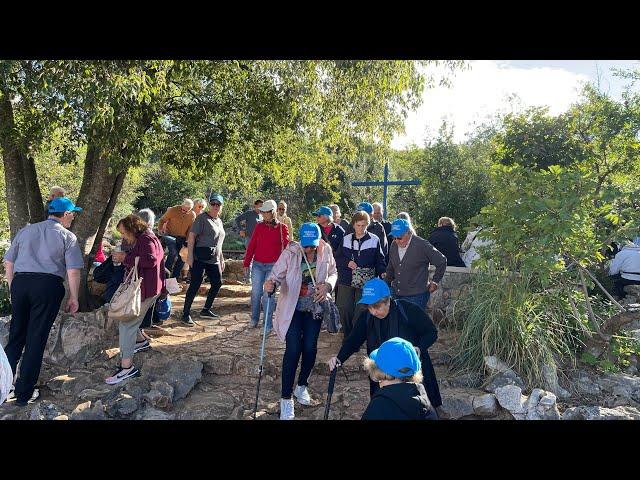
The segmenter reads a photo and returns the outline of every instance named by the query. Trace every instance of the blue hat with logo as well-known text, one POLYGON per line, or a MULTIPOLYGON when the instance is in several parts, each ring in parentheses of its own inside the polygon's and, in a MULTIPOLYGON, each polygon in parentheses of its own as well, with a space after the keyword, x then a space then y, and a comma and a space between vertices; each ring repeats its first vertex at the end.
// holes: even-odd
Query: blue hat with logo
POLYGON ((421 363, 415 350, 413 345, 408 341, 398 337, 394 337, 386 341, 377 349, 370 353, 369 358, 375 362, 377 367, 386 374, 396 378, 408 377, 417 373, 421 368, 421 363))
POLYGON ((321 236, 320 227, 315 223, 308 222, 301 225, 299 231, 300 243, 302 247, 314 246, 318 247, 321 236))
POLYGON ((364 211, 370 215, 373 213, 373 207, 371 203, 366 202, 362 202, 356 207, 355 211, 364 211))
POLYGON ((316 216, 324 215, 330 218, 331 221, 333 221, 333 212, 330 207, 326 206, 322 206, 312 213, 312 214, 316 216))
POLYGON ((75 206, 73 202, 67 197, 60 197, 56 198, 49 203, 48 213, 63 213, 68 211, 77 212, 82 212, 83 210, 82 208, 75 206))
POLYGON ((397 219, 392 223, 391 230, 391 235, 397 238, 402 236, 409 230, 410 226, 408 221, 404 219, 397 219))
POLYGON ((377 277, 368 281, 363 286, 361 299, 356 303, 360 304, 364 304, 368 305, 373 304, 385 297, 389 297, 391 294, 389 287, 386 282, 377 277))
POLYGON ((224 204, 224 200, 222 195, 218 194, 212 194, 211 196, 210 194, 209 201, 210 203, 216 201, 220 203, 220 204, 224 204))

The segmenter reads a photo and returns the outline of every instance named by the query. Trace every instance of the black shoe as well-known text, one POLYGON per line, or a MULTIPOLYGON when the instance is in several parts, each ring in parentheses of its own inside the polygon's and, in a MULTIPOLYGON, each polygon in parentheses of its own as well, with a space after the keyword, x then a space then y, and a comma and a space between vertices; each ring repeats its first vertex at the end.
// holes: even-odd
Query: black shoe
POLYGON ((213 318, 217 318, 221 316, 213 312, 209 309, 204 309, 200 312, 200 316, 202 317, 213 318))
POLYGON ((185 325, 190 326, 190 327, 195 325, 190 315, 185 317, 184 318, 183 316, 182 321, 185 325))

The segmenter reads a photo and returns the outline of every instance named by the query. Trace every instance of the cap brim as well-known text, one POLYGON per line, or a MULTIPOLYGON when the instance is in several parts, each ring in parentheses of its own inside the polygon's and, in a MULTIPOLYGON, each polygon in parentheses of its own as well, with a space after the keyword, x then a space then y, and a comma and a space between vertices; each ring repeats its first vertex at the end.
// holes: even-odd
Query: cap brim
POLYGON ((71 211, 77 212, 81 212, 84 210, 80 207, 75 206, 71 211))
POLYGON ((369 356, 370 359, 375 362, 376 360, 379 349, 376 349, 370 353, 369 356))
POLYGON ((306 247, 313 246, 318 247, 319 245, 319 239, 311 242, 305 242, 301 241, 300 244, 303 248, 306 247))
POLYGON ((358 304, 363 304, 370 305, 375 303, 383 297, 380 297, 380 298, 373 300, 365 298, 361 298, 357 303, 358 304))

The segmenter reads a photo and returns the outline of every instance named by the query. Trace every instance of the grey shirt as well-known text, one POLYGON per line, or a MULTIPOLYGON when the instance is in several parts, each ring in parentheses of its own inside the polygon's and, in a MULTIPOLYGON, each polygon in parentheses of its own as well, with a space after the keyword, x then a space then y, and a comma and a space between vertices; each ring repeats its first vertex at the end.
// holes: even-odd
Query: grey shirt
POLYGON ((236 227, 242 231, 241 222, 245 221, 246 225, 244 229, 246 232, 247 238, 250 238, 257 223, 262 220, 262 216, 253 210, 249 210, 237 216, 234 221, 236 227))
POLYGON ((57 275, 65 279, 68 269, 82 269, 84 265, 83 256, 74 233, 68 230, 59 222, 55 220, 48 219, 25 227, 18 232, 3 259, 14 263, 14 273, 24 272, 45 273, 57 275))
POLYGON ((225 236, 225 232, 221 218, 213 218, 205 211, 198 215, 191 228, 190 232, 196 234, 196 239, 194 247, 217 247, 217 255, 210 260, 202 263, 215 264, 219 263, 222 252, 222 247, 225 236))
POLYGON ((398 246, 394 241, 389 250, 389 254, 385 280, 390 283, 395 294, 402 296, 418 295, 426 292, 429 272, 429 264, 433 263, 436 268, 433 278, 434 282, 439 283, 443 277, 446 270, 446 257, 426 240, 416 235, 412 235, 410 242, 401 261, 398 246))

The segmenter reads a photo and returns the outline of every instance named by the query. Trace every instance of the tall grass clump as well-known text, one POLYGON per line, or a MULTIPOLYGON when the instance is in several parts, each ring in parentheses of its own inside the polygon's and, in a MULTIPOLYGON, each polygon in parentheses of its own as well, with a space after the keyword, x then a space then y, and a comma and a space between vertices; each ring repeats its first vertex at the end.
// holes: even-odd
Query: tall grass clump
POLYGON ((505 272, 491 267, 474 275, 466 293, 456 305, 454 313, 456 323, 461 325, 461 333, 454 348, 453 369, 460 371, 482 372, 484 368, 484 356, 497 356, 517 372, 529 387, 540 386, 543 381, 542 372, 545 365, 557 366, 558 360, 575 362, 576 353, 582 345, 581 337, 585 329, 583 315, 576 317, 568 300, 561 290, 543 289, 538 285, 532 275, 505 272))

